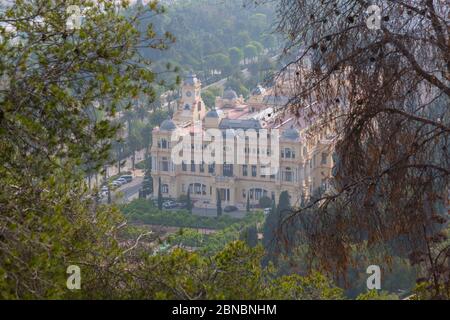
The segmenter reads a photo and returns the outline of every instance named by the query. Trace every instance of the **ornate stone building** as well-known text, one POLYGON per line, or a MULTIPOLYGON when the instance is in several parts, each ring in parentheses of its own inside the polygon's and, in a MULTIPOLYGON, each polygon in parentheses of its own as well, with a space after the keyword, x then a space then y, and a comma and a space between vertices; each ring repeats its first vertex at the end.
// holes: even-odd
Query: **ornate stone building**
MULTIPOLYGON (((252 96, 246 101, 231 90, 225 90, 224 96, 216 99, 216 105, 207 112, 206 107, 201 98, 201 82, 193 75, 189 75, 183 82, 178 107, 172 119, 167 119, 153 130, 153 144, 151 149, 152 173, 154 184, 154 196, 157 195, 159 178, 161 178, 161 189, 164 197, 175 199, 187 194, 189 188, 196 207, 216 207, 216 191, 220 193, 223 206, 234 205, 241 209, 246 208, 247 196, 252 204, 257 204, 262 196, 266 196, 277 201, 281 191, 288 190, 293 206, 303 198, 308 198, 316 190, 326 185, 330 176, 333 164, 331 155, 332 151, 332 138, 327 130, 318 131, 313 135, 307 134, 310 127, 302 119, 277 111, 277 103, 285 103, 288 98, 276 97, 271 90, 258 87, 252 91, 252 96), (266 129, 270 132, 277 128, 281 136, 276 141, 272 138, 268 146, 263 146, 254 139, 246 139, 245 149, 246 159, 253 154, 256 158, 261 153, 274 156, 273 150, 278 149, 278 171, 273 174, 264 174, 264 166, 259 163, 241 163, 237 161, 231 161, 218 164, 197 163, 193 160, 189 163, 175 164, 172 158, 172 151, 177 141, 171 141, 172 133, 181 128, 194 137, 195 129, 200 126, 204 129, 218 129, 224 132, 237 132, 241 130, 255 130, 258 136, 262 129, 266 129)), ((190 147, 193 153, 201 153, 208 148, 207 144, 193 141, 190 147)), ((224 158, 228 149, 233 146, 226 144, 223 149, 224 158)))

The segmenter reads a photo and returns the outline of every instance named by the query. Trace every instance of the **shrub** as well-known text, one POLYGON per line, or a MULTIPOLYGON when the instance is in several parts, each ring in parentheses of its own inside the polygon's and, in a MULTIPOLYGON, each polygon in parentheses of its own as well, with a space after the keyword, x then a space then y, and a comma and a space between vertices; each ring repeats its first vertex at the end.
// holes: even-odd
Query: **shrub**
POLYGON ((245 219, 251 219, 251 221, 255 221, 259 215, 251 215, 243 219, 235 218, 225 215, 218 217, 207 217, 191 215, 187 210, 169 211, 160 210, 154 205, 152 201, 144 199, 137 199, 128 204, 121 206, 121 211, 130 221, 148 224, 155 224, 167 226, 193 228, 222 229, 241 221, 248 221, 245 219))
POLYGON ((259 203, 260 207, 263 208, 270 208, 272 204, 272 200, 268 197, 266 196, 264 196, 260 198, 259 203))

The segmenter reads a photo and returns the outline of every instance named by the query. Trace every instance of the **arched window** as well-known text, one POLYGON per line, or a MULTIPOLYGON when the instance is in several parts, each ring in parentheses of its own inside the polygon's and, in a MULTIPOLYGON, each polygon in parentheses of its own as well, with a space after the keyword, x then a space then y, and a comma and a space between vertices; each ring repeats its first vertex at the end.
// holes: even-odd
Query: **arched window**
POLYGON ((253 188, 249 190, 249 196, 250 200, 254 200, 259 201, 260 198, 268 195, 268 191, 264 189, 260 188, 253 188))
POLYGON ((191 192, 192 193, 196 195, 206 195, 206 190, 207 186, 203 184, 199 183, 192 183, 189 185, 189 189, 191 192))
POLYGON ((169 192, 169 186, 166 184, 162 184, 161 188, 161 192, 164 194, 170 193, 169 192))

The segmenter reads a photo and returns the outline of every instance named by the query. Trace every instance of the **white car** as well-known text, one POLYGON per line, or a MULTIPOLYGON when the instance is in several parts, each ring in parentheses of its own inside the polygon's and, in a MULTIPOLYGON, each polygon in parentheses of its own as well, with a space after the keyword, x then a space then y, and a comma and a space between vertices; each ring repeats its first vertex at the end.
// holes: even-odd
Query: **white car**
POLYGON ((163 204, 163 208, 166 209, 173 209, 177 207, 177 203, 173 201, 169 200, 170 201, 165 201, 163 204))
POLYGON ((271 213, 271 208, 265 208, 264 210, 264 214, 267 215, 271 213))
POLYGON ((113 183, 114 184, 118 185, 116 186, 121 186, 125 184, 126 182, 124 180, 116 179, 118 180, 114 180, 113 183))
POLYGON ((117 179, 117 181, 119 181, 123 186, 123 184, 127 184, 128 182, 126 179, 121 177, 122 178, 117 179))
POLYGON ((122 179, 123 179, 128 183, 132 181, 133 180, 133 176, 131 175, 124 175, 120 177, 119 180, 122 179))
POLYGON ((111 184, 111 186, 114 188, 122 186, 121 185, 121 183, 117 181, 113 181, 111 184))

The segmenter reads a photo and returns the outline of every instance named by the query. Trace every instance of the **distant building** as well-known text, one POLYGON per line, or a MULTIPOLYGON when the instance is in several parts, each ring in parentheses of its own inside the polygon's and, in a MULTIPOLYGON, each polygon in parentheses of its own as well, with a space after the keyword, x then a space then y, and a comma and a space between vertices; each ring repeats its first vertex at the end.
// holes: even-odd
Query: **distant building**
MULTIPOLYGON (((215 208, 217 191, 221 195, 222 206, 234 205, 241 209, 245 209, 248 196, 252 205, 257 203, 261 197, 266 196, 277 201, 281 192, 287 190, 291 197, 292 205, 298 203, 302 197, 307 198, 316 190, 326 185, 333 166, 332 157, 332 143, 330 132, 321 132, 307 137, 309 126, 307 122, 294 116, 289 116, 276 110, 290 100, 286 97, 274 95, 274 89, 265 89, 259 86, 253 90, 250 98, 246 101, 232 90, 225 90, 223 97, 216 98, 216 105, 208 111, 201 97, 201 82, 193 75, 188 75, 183 82, 178 107, 172 119, 167 119, 158 127, 153 130, 153 144, 151 149, 152 171, 154 190, 158 190, 158 182, 161 177, 161 189, 164 197, 176 198, 187 194, 189 187, 191 191, 191 197, 195 202, 194 206, 215 208), (275 141, 279 147, 279 170, 274 174, 264 175, 261 164, 250 164, 225 163, 221 164, 191 163, 174 164, 171 157, 175 142, 171 140, 172 133, 181 128, 194 135, 196 125, 201 125, 203 129, 219 129, 225 133, 251 129, 259 133, 263 129, 271 130, 278 129, 280 133, 279 141, 275 141)), ((245 153, 258 155, 261 151, 271 155, 271 148, 263 149, 254 141, 248 141, 245 153)), ((197 145, 193 142, 191 146, 192 153, 201 152, 207 147, 205 144, 197 145)), ((226 156, 226 147, 224 147, 224 156, 226 156)))

